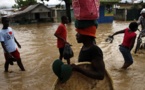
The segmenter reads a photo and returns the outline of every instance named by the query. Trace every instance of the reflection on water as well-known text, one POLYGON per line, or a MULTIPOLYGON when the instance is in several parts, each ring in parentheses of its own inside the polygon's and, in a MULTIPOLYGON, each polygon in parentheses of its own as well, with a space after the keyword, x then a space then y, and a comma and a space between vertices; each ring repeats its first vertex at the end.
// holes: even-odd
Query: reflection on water
MULTIPOLYGON (((40 24, 20 25, 12 26, 15 32, 15 36, 21 45, 23 47, 22 48, 18 50, 20 51, 23 63, 27 71, 23 72, 19 71, 19 69, 16 63, 14 63, 14 66, 10 66, 9 69, 14 72, 10 73, 4 73, 4 60, 3 51, 1 47, 0 48, 0 80, 0 86, 1 90, 51 90, 54 82, 57 78, 54 74, 51 68, 51 66, 54 60, 58 58, 59 55, 58 50, 56 46, 56 38, 54 37, 54 33, 59 23, 43 23, 45 24, 40 24)), ((143 78, 145 74, 145 70, 144 51, 141 51, 137 54, 133 54, 134 60, 135 58, 134 63, 128 70, 124 71, 122 71, 119 69, 122 65, 124 61, 122 56, 118 49, 118 45, 122 42, 122 39, 123 35, 121 35, 115 36, 114 42, 111 44, 104 42, 107 37, 107 36, 116 31, 121 30, 127 27, 129 23, 130 22, 119 22, 115 21, 112 23, 104 24, 100 24, 97 30, 96 39, 97 43, 102 49, 104 53, 104 58, 106 66, 106 68, 109 72, 112 77, 115 86, 115 90, 145 90, 145 88, 143 85, 145 82, 144 78, 143 78)), ((79 51, 82 45, 77 43, 75 37, 76 32, 73 23, 68 25, 67 24, 68 32, 68 42, 69 42, 73 45, 72 47, 74 51, 74 55, 75 55, 71 60, 71 62, 77 62, 77 59, 79 51)), ((1 29, 2 25, 0 25, 1 29)))

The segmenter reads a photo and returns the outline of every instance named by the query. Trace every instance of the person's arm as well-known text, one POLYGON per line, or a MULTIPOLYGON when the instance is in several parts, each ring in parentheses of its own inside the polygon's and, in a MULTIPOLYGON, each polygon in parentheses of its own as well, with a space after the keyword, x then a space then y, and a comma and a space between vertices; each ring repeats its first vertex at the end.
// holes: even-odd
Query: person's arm
POLYGON ((63 29, 65 29, 60 25, 59 25, 55 33, 54 32, 54 36, 55 36, 59 39, 63 41, 65 42, 63 43, 68 43, 65 39, 60 36, 60 33, 63 33, 63 29))
POLYGON ((130 51, 131 51, 134 46, 135 42, 136 36, 132 39, 130 49, 129 47, 130 51))
POLYGON ((91 63, 92 67, 94 68, 96 72, 84 69, 85 68, 81 68, 74 64, 71 65, 75 71, 77 71, 89 77, 94 79, 103 80, 104 78, 105 73, 105 69, 104 62, 100 59, 102 58, 97 58, 101 60, 97 60, 97 63, 96 60, 93 60, 91 63))
POLYGON ((68 42, 63 38, 60 36, 58 36, 60 35, 56 33, 53 35, 60 39, 66 43, 68 42))
POLYGON ((2 47, 4 50, 6 54, 7 52, 8 57, 11 58, 13 57, 8 51, 6 48, 5 44, 3 43, 5 42, 1 42, 2 47))
POLYGON ((59 35, 62 33, 63 33, 63 29, 64 29, 62 25, 60 24, 57 29, 55 33, 54 32, 54 36, 55 36, 59 39, 65 42, 67 41, 59 35))
POLYGON ((91 57, 92 58, 91 63, 92 69, 94 69, 94 71, 93 72, 85 69, 83 68, 77 67, 79 66, 74 65, 73 69, 89 77, 94 79, 103 80, 104 79, 105 71, 105 65, 103 59, 103 54, 100 48, 98 47, 94 47, 96 48, 92 48, 91 52, 92 50, 91 57))
POLYGON ((122 30, 118 31, 111 35, 112 37, 118 34, 124 33, 125 31, 126 30, 122 30))
POLYGON ((21 46, 18 41, 17 41, 15 37, 14 38, 14 39, 18 47, 21 48, 21 46))
POLYGON ((104 41, 108 42, 108 40, 111 44, 113 42, 114 38, 114 36, 118 34, 125 33, 125 30, 121 30, 119 31, 118 31, 113 34, 108 36, 108 38, 104 41))
POLYGON ((141 23, 141 20, 142 16, 140 16, 137 21, 138 25, 142 24, 141 23))
POLYGON ((10 59, 11 57, 12 59, 12 56, 8 51, 5 45, 4 40, 4 39, 1 33, 0 34, 0 42, 3 49, 10 59))

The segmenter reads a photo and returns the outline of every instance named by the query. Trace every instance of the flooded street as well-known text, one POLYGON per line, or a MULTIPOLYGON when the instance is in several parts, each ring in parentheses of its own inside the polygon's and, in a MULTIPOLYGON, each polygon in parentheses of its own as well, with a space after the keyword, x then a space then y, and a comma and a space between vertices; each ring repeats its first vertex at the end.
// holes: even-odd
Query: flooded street
MULTIPOLYGON (((13 66, 9 66, 9 70, 14 72, 10 73, 4 73, 4 64, 5 60, 4 59, 2 47, 0 46, 0 78, 0 90, 52 90, 53 86, 54 83, 57 78, 54 74, 52 70, 52 65, 53 61, 59 57, 58 48, 57 50, 56 43, 56 38, 54 35, 55 30, 56 30, 59 23, 45 23, 43 24, 39 24, 19 25, 15 25, 11 26, 15 32, 15 36, 22 47, 23 48, 19 49, 21 55, 22 61, 26 70, 25 72, 20 71, 19 68, 15 62, 13 66)), ((134 60, 134 64, 127 69, 129 70, 122 70, 119 68, 123 65, 124 61, 122 56, 118 48, 119 48, 118 45, 121 44, 123 38, 123 34, 115 36, 114 42, 110 44, 110 43, 105 42, 106 37, 116 31, 121 30, 127 27, 130 22, 122 22, 114 21, 113 23, 105 24, 99 24, 99 28, 98 26, 96 37, 97 35, 96 41, 98 45, 102 50, 104 54, 104 59, 106 67, 106 68, 109 72, 113 80, 113 85, 114 83, 115 90, 145 90, 145 85, 144 87, 145 80, 144 75, 145 77, 145 51, 140 51, 136 54, 134 54, 134 48, 132 51, 133 56, 134 60)), ((73 23, 68 25, 67 24, 68 34, 68 42, 72 44, 73 45, 72 47, 74 52, 74 56, 71 60, 71 63, 77 62, 77 60, 78 54, 82 45, 83 44, 78 44, 76 41, 75 35, 76 33, 75 28, 73 23)), ((2 26, 0 23, 0 28, 2 28, 2 26)))

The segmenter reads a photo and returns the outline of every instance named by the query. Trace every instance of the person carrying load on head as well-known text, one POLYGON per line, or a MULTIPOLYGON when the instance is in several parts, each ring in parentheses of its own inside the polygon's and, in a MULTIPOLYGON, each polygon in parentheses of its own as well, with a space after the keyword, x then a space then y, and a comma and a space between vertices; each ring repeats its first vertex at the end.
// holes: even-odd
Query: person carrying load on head
POLYGON ((76 33, 76 38, 78 43, 82 43, 83 45, 80 51, 78 59, 78 62, 91 62, 92 68, 97 72, 92 72, 88 70, 86 70, 83 68, 81 68, 74 64, 70 65, 74 68, 72 69, 75 70, 91 78, 97 79, 99 80, 103 80, 105 75, 105 64, 103 60, 103 53, 101 49, 99 49, 101 48, 97 46, 96 43, 94 43, 96 36, 96 26, 92 25, 94 26, 91 26, 87 28, 81 29, 77 29, 76 27, 77 35, 76 33))
POLYGON ((73 64, 71 65, 73 69, 89 77, 94 79, 103 80, 105 76, 105 64, 103 60, 103 53, 100 47, 99 48, 96 44, 95 37, 96 39, 96 32, 98 25, 97 18, 98 20, 99 15, 99 11, 100 1, 98 0, 83 0, 85 1, 77 0, 73 0, 72 3, 74 11, 74 15, 76 19, 75 23, 76 31, 77 31, 76 38, 78 43, 82 43, 83 45, 80 51, 78 59, 78 62, 90 62, 92 67, 95 71, 96 72, 92 72, 83 68, 76 66, 78 65, 73 64))

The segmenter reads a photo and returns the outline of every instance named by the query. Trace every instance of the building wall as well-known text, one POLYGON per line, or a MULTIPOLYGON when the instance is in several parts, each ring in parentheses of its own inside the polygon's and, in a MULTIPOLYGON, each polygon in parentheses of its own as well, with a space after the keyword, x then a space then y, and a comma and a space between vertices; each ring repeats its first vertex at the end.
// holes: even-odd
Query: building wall
POLYGON ((49 10, 49 9, 45 7, 40 5, 41 6, 39 6, 32 11, 30 12, 33 13, 41 13, 46 12, 50 12, 52 10, 49 10))
POLYGON ((37 7, 33 10, 28 12, 27 12, 23 14, 18 15, 12 18, 11 20, 14 22, 23 24, 24 23, 38 22, 45 21, 52 21, 52 20, 51 16, 52 18, 51 9, 49 9, 46 7, 41 5, 37 7))
POLYGON ((116 14, 115 12, 114 17, 115 20, 119 20, 126 21, 126 19, 125 16, 126 18, 125 14, 126 16, 125 11, 126 13, 125 9, 115 9, 116 14))
MULTIPOLYGON (((112 23, 114 18, 114 14, 111 16, 105 16, 105 6, 103 5, 104 6, 100 6, 100 11, 99 9, 100 13, 99 11, 100 14, 98 19, 98 23, 112 23)), ((62 10, 58 9, 60 10, 55 9, 51 12, 53 12, 53 17, 55 22, 60 22, 60 20, 61 16, 66 15, 66 11, 61 9, 62 10), (58 13, 55 13, 56 12, 58 13)), ((73 10, 71 10, 71 18, 73 22, 75 19, 73 10)))
POLYGON ((104 6, 100 6, 100 10, 98 11, 100 11, 100 15, 98 19, 98 23, 112 23, 114 18, 114 16, 105 16, 105 6, 103 5, 104 6))
POLYGON ((139 18, 141 9, 137 9, 133 8, 131 9, 116 9, 116 14, 115 12, 114 19, 117 20, 128 21, 137 20, 139 18))
POLYGON ((47 11, 46 13, 44 12, 42 13, 40 13, 40 18, 49 18, 47 11))

